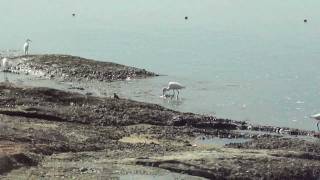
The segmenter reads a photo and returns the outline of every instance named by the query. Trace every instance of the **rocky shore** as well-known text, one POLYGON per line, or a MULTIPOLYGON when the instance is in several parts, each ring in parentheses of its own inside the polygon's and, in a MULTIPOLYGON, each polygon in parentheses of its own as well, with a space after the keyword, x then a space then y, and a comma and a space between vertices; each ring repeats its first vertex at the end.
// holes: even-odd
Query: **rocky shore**
MULTIPOLYGON (((137 174, 157 176, 164 172, 160 171, 184 174, 186 179, 318 179, 320 172, 320 144, 318 139, 313 137, 316 132, 303 130, 279 127, 254 125, 244 122, 190 113, 174 111, 155 104, 140 102, 122 98, 100 97, 42 87, 21 86, 7 82, 0 85, 0 178, 6 179, 118 179, 127 175, 132 176, 137 174), (219 139, 230 143, 218 144, 219 139)), ((101 77, 103 81, 116 80, 98 73, 81 70, 75 74, 71 74, 70 66, 64 64, 74 63, 64 59, 54 61, 62 70, 54 72, 51 59, 62 56, 55 56, 48 58, 49 65, 37 63, 41 58, 46 59, 47 55, 42 56, 18 57, 15 60, 29 59, 19 65, 28 63, 33 72, 40 69, 44 76, 59 79, 63 76, 60 71, 71 76, 64 76, 81 80, 101 77), (91 74, 86 77, 81 76, 82 72, 91 74)), ((120 65, 114 65, 128 72, 134 72, 136 77, 146 77, 156 75, 145 71, 140 75, 141 70, 120 65)), ((97 62, 97 72, 103 72, 108 64, 97 62)), ((79 67, 84 67, 86 63, 95 63, 91 61, 83 60, 79 67)), ((128 75, 124 75, 117 80, 126 79, 128 75)), ((114 75, 119 71, 111 69, 114 75)))
POLYGON ((157 74, 141 69, 118 64, 110 62, 104 62, 96 61, 79 57, 67 55, 30 55, 26 56, 16 56, 9 58, 10 67, 8 70, 9 72, 22 73, 34 75, 52 79, 71 81, 87 81, 89 80, 106 81, 108 82, 118 80, 123 80, 133 78, 143 78, 148 77, 157 76, 157 74))

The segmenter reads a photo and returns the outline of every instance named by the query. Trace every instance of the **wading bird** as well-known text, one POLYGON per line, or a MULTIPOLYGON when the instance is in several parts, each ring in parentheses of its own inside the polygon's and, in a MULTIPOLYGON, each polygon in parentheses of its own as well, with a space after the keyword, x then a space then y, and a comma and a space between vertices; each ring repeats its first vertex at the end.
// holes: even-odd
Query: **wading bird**
POLYGON ((9 68, 8 63, 8 59, 7 58, 3 58, 1 63, 2 69, 4 76, 4 81, 8 81, 7 74, 6 74, 8 70, 8 66, 9 68))
POLYGON ((28 38, 24 44, 24 54, 27 55, 29 54, 29 50, 30 42, 33 42, 29 39, 28 38))
POLYGON ((173 92, 173 97, 175 94, 175 90, 176 90, 178 94, 177 95, 177 99, 179 95, 179 90, 185 88, 185 86, 182 86, 180 83, 176 82, 169 82, 168 85, 168 87, 164 87, 163 90, 163 97, 167 96, 165 94, 165 93, 170 90, 174 91, 173 92))
POLYGON ((320 113, 312 115, 309 117, 316 119, 318 121, 317 124, 318 131, 320 131, 319 127, 320 119, 320 113))

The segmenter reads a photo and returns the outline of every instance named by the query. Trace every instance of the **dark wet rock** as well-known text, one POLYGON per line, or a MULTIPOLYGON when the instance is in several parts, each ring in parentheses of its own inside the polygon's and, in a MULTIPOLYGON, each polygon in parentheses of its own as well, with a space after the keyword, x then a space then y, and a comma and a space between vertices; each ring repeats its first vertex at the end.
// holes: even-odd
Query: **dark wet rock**
POLYGON ((310 136, 311 134, 315 134, 315 132, 314 131, 310 131, 301 129, 290 128, 286 127, 268 126, 259 125, 255 125, 243 124, 242 128, 241 129, 245 130, 258 131, 271 133, 286 134, 291 135, 295 135, 310 136))
POLYGON ((0 158, 0 174, 8 171, 12 169, 13 169, 14 164, 12 160, 7 156, 3 155, 1 155, 0 158))
POLYGON ((94 93, 88 92, 84 94, 88 96, 89 96, 93 94, 94 93))
POLYGON ((226 146, 231 147, 233 147, 251 149, 270 149, 291 150, 302 152, 320 153, 320 144, 317 142, 312 142, 295 138, 291 138, 271 137, 261 137, 251 141, 239 144, 230 144, 226 146))
POLYGON ((92 175, 91 179, 95 179, 93 173, 102 172, 95 169, 104 163, 129 164, 157 167, 175 172, 210 178, 223 179, 315 179, 319 176, 320 168, 320 163, 319 159, 320 149, 318 142, 298 139, 296 135, 307 135, 311 137, 314 132, 302 130, 279 127, 250 125, 244 122, 190 113, 174 111, 155 104, 134 101, 122 98, 118 99, 97 97, 47 88, 33 87, 23 87, 1 82, 0 87, 0 128, 0 146, 4 140, 9 145, 0 147, 0 156, 0 162, 6 166, 0 166, 0 174, 7 173, 15 175, 17 168, 24 166, 36 166, 26 170, 38 177, 45 177, 49 166, 55 163, 61 167, 51 167, 53 174, 60 170, 61 177, 71 178, 75 176, 80 179, 85 175, 92 175), (230 138, 244 138, 251 139, 251 141, 242 143, 232 143, 223 147, 209 146, 203 146, 195 142, 195 137, 205 141, 211 137, 230 138), (58 159, 51 158, 59 155, 58 159), (84 153, 91 154, 86 157, 84 153), (245 129, 250 131, 238 131, 245 129), (9 171, 16 168, 14 172, 9 171))
POLYGON ((82 90, 80 91, 86 90, 82 87, 71 87, 67 89, 71 89, 82 90))
POLYGON ((79 169, 81 172, 85 172, 88 171, 88 168, 84 167, 82 167, 79 169))
POLYGON ((44 119, 44 120, 66 122, 74 122, 84 124, 89 124, 103 126, 122 126, 138 124, 142 123, 155 125, 180 126, 190 126, 200 128, 231 129, 236 129, 240 124, 235 121, 220 119, 213 119, 210 117, 189 113, 182 113, 165 108, 155 104, 151 104, 124 99, 104 98, 95 97, 46 88, 24 88, 11 85, 0 84, 1 101, 0 104, 0 114, 20 117, 44 119))
POLYGON ((7 153, 3 154, 2 153, 4 152, 1 152, 0 155, 0 174, 2 174, 14 169, 24 166, 34 166, 38 164, 38 161, 29 157, 26 155, 22 153, 10 154, 8 155, 7 153))
POLYGON ((223 155, 219 155, 219 159, 214 157, 220 152, 216 152, 204 157, 193 159, 178 158, 170 160, 153 159, 143 160, 136 160, 136 164, 140 165, 163 168, 171 171, 204 177, 211 179, 298 179, 317 179, 320 174, 320 169, 317 165, 317 161, 306 161, 301 159, 272 157, 260 156, 252 156, 245 154, 232 154, 231 158, 229 154, 223 155))
POLYGON ((286 152, 281 153, 277 152, 279 153, 271 153, 270 155, 277 157, 278 157, 295 158, 311 160, 315 160, 319 161, 320 159, 320 155, 316 153, 310 153, 302 152, 298 153, 286 152))
POLYGON ((148 77, 157 76, 157 74, 141 69, 118 64, 110 62, 106 62, 96 61, 79 57, 67 55, 30 55, 26 56, 19 56, 11 58, 10 62, 14 64, 10 69, 11 72, 15 72, 31 74, 39 76, 46 77, 50 79, 55 79, 71 81, 86 81, 90 80, 107 81, 124 80, 128 78, 144 78, 148 77))

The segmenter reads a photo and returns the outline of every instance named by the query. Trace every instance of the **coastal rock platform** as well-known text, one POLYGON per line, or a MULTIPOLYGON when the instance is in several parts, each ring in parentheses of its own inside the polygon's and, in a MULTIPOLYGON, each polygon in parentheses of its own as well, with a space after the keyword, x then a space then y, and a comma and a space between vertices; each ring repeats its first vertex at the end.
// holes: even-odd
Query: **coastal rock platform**
POLYGON ((116 99, 105 97, 97 97, 47 88, 19 86, 3 82, 0 86, 0 143, 0 172, 4 178, 21 178, 25 172, 32 178, 50 177, 59 178, 80 178, 117 177, 122 175, 116 175, 105 169, 111 165, 124 166, 140 166, 164 169, 174 172, 210 179, 235 179, 239 178, 252 179, 288 179, 317 179, 320 172, 320 145, 318 141, 306 140, 300 137, 312 132, 287 128, 284 134, 274 133, 275 127, 252 126, 261 134, 255 135, 253 130, 247 130, 249 125, 244 122, 218 118, 214 117, 174 111, 157 105, 124 99, 116 99), (199 141, 195 141, 198 137, 202 139, 214 137, 233 139, 246 137, 249 141, 242 143, 232 143, 221 146, 213 144, 203 144, 199 141), (293 131, 299 134, 291 135, 293 131))

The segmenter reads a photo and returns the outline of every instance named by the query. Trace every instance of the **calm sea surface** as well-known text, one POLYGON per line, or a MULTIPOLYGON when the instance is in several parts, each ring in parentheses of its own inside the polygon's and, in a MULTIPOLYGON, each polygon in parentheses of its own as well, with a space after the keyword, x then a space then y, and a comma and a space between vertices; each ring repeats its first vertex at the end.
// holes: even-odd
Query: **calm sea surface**
POLYGON ((21 50, 26 37, 32 40, 30 53, 54 53, 75 55, 105 61, 110 61, 143 68, 165 75, 160 77, 144 80, 135 80, 114 83, 104 90, 111 95, 115 91, 121 96, 160 104, 176 110, 207 114, 262 124, 295 127, 315 130, 315 122, 309 118, 310 114, 320 112, 320 21, 319 0, 194 0, 93 0, 1 0, 0 11, 0 50, 13 49, 21 50), (188 87, 181 92, 181 100, 164 100, 160 98, 162 88, 169 81, 178 81, 188 87), (302 21, 308 19, 307 24, 302 21), (77 14, 73 18, 72 13, 77 14), (190 17, 186 21, 185 16, 190 17))

